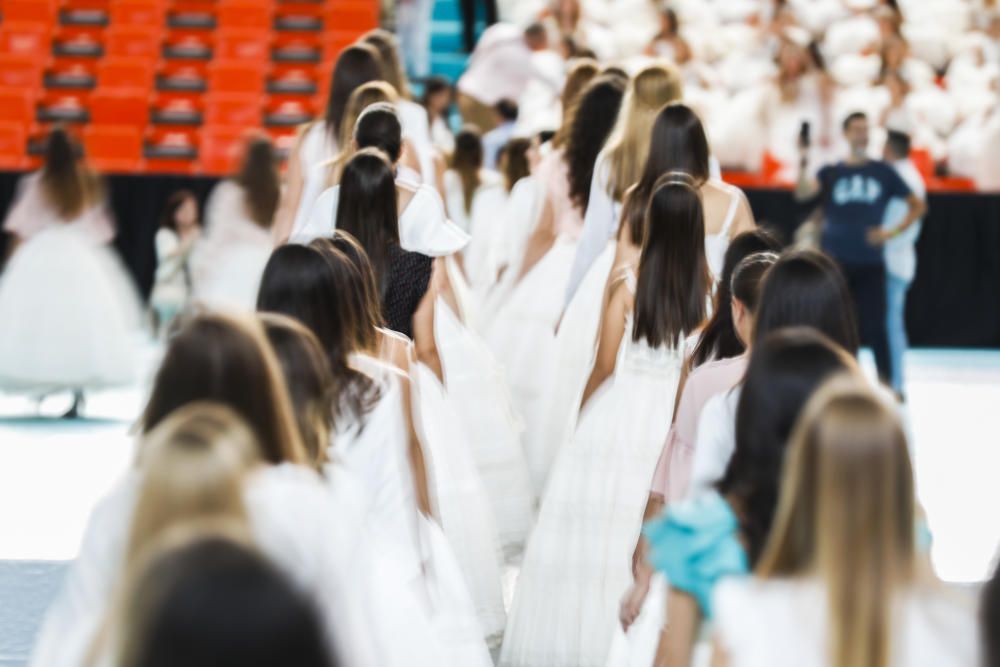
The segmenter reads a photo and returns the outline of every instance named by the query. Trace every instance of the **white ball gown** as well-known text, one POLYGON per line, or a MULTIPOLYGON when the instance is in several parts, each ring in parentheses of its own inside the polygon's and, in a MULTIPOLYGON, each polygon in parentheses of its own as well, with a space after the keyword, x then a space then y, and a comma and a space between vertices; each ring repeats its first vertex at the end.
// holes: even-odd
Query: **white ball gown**
MULTIPOLYGON (((376 381, 380 394, 377 405, 362 419, 340 425, 329 450, 335 466, 341 463, 361 484, 364 516, 380 551, 393 561, 394 569, 399 571, 433 631, 433 639, 449 665, 489 666, 491 662, 480 624, 462 572, 439 526, 419 512, 408 453, 408 438, 401 384, 405 380, 401 371, 369 357, 354 355, 351 364, 376 381)), ((332 479, 331 484, 337 485, 340 480, 332 479)))
MULTIPOLYGON (((288 464, 261 467, 245 482, 244 499, 255 544, 316 604, 336 655, 346 664, 379 667, 387 665, 434 667, 447 663, 434 643, 433 635, 393 564, 372 548, 371 538, 358 516, 358 501, 352 497, 348 483, 331 484, 332 490, 312 471, 288 464)), ((92 645, 110 610, 124 573, 124 565, 132 518, 141 487, 141 472, 133 471, 94 509, 86 529, 79 554, 70 568, 59 595, 47 613, 29 664, 33 667, 82 667, 88 664, 92 645)), ((102 664, 115 664, 105 649, 102 664)))
POLYGON ((38 174, 27 176, 4 226, 24 242, 11 257, 0 281, 0 389, 43 393, 64 389, 87 389, 126 385, 133 382, 139 341, 141 314, 137 292, 117 255, 106 245, 115 234, 105 209, 101 203, 91 207, 72 220, 64 222, 44 198, 38 174))
MULTIPOLYGON (((528 544, 499 663, 506 667, 586 667, 605 664, 617 618, 620 600, 631 582, 631 554, 639 533, 649 486, 668 427, 684 357, 683 344, 653 348, 643 341, 631 341, 632 314, 626 320, 625 333, 619 348, 614 375, 599 388, 581 412, 571 442, 558 453, 541 508, 538 523, 528 544)), ((634 294, 635 276, 628 270, 624 280, 634 294)))

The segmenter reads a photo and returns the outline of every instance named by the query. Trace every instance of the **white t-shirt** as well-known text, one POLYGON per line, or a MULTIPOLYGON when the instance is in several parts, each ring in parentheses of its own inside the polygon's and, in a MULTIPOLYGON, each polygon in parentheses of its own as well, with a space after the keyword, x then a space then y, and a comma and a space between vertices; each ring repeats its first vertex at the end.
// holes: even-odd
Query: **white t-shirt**
POLYGON ((695 497, 711 489, 723 476, 735 449, 735 427, 737 407, 742 389, 742 385, 715 395, 706 402, 699 418, 695 443, 688 497, 695 497))
MULTIPOLYGON (((888 273, 908 282, 913 280, 916 269, 916 258, 915 245, 921 232, 922 222, 918 220, 900 235, 886 242, 884 249, 884 254, 888 273)), ((915 195, 924 200, 926 193, 926 188, 922 177, 910 159, 905 159, 891 163, 902 179, 915 195)), ((884 229, 892 229, 899 225, 908 212, 908 205, 904 199, 894 198, 887 204, 883 224, 884 229)))
POLYGON ((512 24, 498 23, 488 28, 482 35, 468 63, 467 69, 458 82, 457 88, 460 92, 473 98, 485 105, 492 106, 502 99, 519 100, 531 79, 535 77, 535 64, 532 54, 525 41, 522 29, 512 24))

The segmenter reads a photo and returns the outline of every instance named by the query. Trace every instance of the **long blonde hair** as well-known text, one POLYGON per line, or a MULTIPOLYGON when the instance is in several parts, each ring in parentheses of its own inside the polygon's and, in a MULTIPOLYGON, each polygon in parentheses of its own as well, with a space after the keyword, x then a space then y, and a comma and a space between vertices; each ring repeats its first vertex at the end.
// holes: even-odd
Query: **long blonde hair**
POLYGON ((246 474, 261 461, 256 437, 244 421, 232 410, 220 404, 199 401, 179 408, 148 433, 140 444, 137 464, 142 476, 141 486, 132 521, 126 554, 126 569, 135 562, 141 551, 167 529, 194 520, 226 519, 248 526, 242 491, 246 474))
POLYGON ((586 85, 600 73, 600 67, 597 61, 588 58, 575 61, 567 74, 561 95, 562 118, 561 125, 552 140, 552 146, 558 148, 564 145, 568 139, 569 133, 572 126, 577 104, 586 85))
POLYGON ((827 592, 829 627, 828 663, 837 667, 889 667, 892 653, 892 610, 896 592, 916 580, 915 518, 916 512, 913 472, 903 428, 893 408, 861 380, 841 377, 829 381, 807 404, 792 435, 784 472, 781 496, 771 534, 757 569, 758 576, 772 578, 812 575, 821 579, 827 592))
POLYGON ((384 102, 396 106, 399 100, 399 95, 396 89, 389 83, 385 81, 371 81, 360 86, 352 92, 346 104, 338 133, 339 153, 327 163, 329 168, 327 177, 329 186, 339 183, 344 166, 355 153, 353 138, 357 120, 365 109, 373 104, 384 102))
POLYGON ((608 157, 610 164, 610 193, 616 201, 622 201, 626 191, 640 179, 649 151, 652 128, 657 114, 664 105, 682 99, 683 85, 680 74, 673 66, 663 63, 646 66, 630 82, 618 118, 618 122, 608 142, 608 157))

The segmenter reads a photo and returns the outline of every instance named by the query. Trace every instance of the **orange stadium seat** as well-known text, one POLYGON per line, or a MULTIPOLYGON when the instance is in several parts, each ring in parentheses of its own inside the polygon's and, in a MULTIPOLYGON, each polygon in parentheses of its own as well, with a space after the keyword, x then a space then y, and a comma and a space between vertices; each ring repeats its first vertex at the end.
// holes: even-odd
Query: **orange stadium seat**
POLYGON ((35 89, 41 86, 42 78, 42 62, 30 55, 14 54, 0 54, 0 87, 9 88, 20 87, 30 89, 35 89))
POLYGON ((99 124, 119 124, 140 127, 145 125, 149 119, 149 91, 141 88, 132 90, 99 90, 92 94, 88 104, 91 122, 99 124))
POLYGON ((154 67, 153 61, 136 58, 109 57, 102 60, 97 69, 98 83, 102 89, 140 89, 148 91, 152 88, 154 67))
POLYGON ((160 0, 111 0, 111 24, 117 26, 161 26, 164 20, 165 4, 160 0))
POLYGON ((218 175, 226 175, 235 172, 237 168, 243 144, 247 135, 247 129, 242 126, 210 126, 203 129, 199 155, 200 166, 205 172, 218 175))
POLYGON ((261 95, 264 91, 264 72, 259 64, 239 61, 214 61, 208 66, 209 76, 209 88, 212 92, 221 93, 237 93, 261 95))
POLYGON ((206 104, 206 115, 205 122, 209 125, 225 125, 245 127, 258 127, 261 123, 261 97, 257 95, 248 95, 236 93, 211 93, 206 104))
POLYGON ((121 173, 135 171, 141 166, 142 146, 141 133, 138 128, 118 125, 90 125, 83 130, 83 141, 88 160, 100 171, 121 173))
POLYGON ((0 90, 0 122, 16 123, 28 126, 34 119, 34 105, 35 91, 19 88, 14 89, 6 88, 0 90))
POLYGON ((88 101, 89 95, 87 90, 62 90, 56 89, 47 91, 37 100, 35 117, 39 122, 48 123, 85 123, 89 121, 88 101))
POLYGON ((6 123, 0 123, 0 169, 14 170, 23 169, 27 163, 27 134, 25 125, 18 123, 6 123))
POLYGON ((151 119, 154 124, 173 125, 198 125, 203 122, 204 114, 201 95, 181 92, 162 92, 157 94, 151 109, 151 119))
POLYGON ((220 29, 216 34, 216 43, 213 57, 225 60, 237 60, 263 63, 269 58, 271 38, 269 31, 238 28, 220 29))
POLYGON ((33 57, 42 62, 46 61, 50 55, 50 44, 51 26, 46 24, 5 22, 0 27, 0 53, 24 55, 33 57))
POLYGON ((216 13, 218 20, 218 24, 221 29, 235 28, 250 29, 265 31, 271 28, 272 15, 270 3, 246 2, 233 2, 220 5, 216 13))
POLYGON ((57 4, 51 0, 4 0, 2 7, 4 21, 19 22, 32 22, 44 24, 55 23, 57 4))
POLYGON ((162 31, 158 26, 112 26, 107 30, 106 41, 106 55, 110 56, 133 59, 138 58, 150 60, 160 58, 162 31))
POLYGON ((349 31, 355 33, 355 39, 358 33, 364 32, 378 27, 379 19, 379 9, 377 3, 357 1, 325 3, 324 31, 349 31))

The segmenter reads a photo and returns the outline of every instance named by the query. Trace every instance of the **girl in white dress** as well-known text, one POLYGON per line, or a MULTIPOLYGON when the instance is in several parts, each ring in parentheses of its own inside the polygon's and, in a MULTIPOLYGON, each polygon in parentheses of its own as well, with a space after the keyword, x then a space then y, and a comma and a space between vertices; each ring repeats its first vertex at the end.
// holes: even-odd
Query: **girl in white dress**
MULTIPOLYGON (((243 461, 242 501, 256 543, 320 608, 332 647, 345 663, 370 665, 441 664, 427 628, 411 600, 399 593, 405 586, 397 567, 373 550, 353 500, 344 493, 331 492, 308 463, 279 366, 259 323, 253 320, 206 313, 187 323, 172 340, 156 377, 140 426, 147 438, 140 447, 139 465, 94 510, 78 557, 67 576, 62 592, 46 616, 32 659, 31 665, 82 665, 94 648, 111 602, 134 554, 154 535, 195 513, 218 506, 213 499, 232 487, 211 474, 220 469, 191 463, 183 468, 146 465, 147 443, 170 440, 180 410, 195 410, 192 404, 208 401, 224 405, 250 425, 258 446, 253 461, 243 461), (176 502, 163 499, 168 493, 176 502)), ((198 439, 180 438, 189 455, 179 461, 191 461, 198 439)))
POLYGON ((280 197, 280 188, 276 155, 271 141, 264 136, 250 140, 239 172, 231 178, 221 181, 213 190, 206 205, 205 232, 193 251, 191 259, 192 280, 195 300, 207 306, 253 311, 261 274, 272 249, 271 227, 280 197))
POLYGON ((0 379, 0 390, 45 393, 68 389, 74 392, 74 403, 66 417, 77 416, 82 405, 83 390, 128 384, 133 380, 140 329, 140 308, 134 285, 115 254, 106 246, 115 235, 99 178, 78 159, 77 151, 65 131, 56 127, 48 138, 44 168, 22 179, 18 196, 4 223, 4 231, 14 235, 14 250, 0 281, 0 379))
POLYGON ((540 212, 519 265, 510 269, 509 293, 495 315, 487 339, 499 362, 504 366, 517 410, 525 423, 524 446, 537 483, 536 452, 545 448, 540 441, 548 384, 555 352, 554 330, 561 311, 562 301, 590 187, 594 162, 615 121, 624 90, 623 84, 618 77, 599 77, 591 82, 582 93, 567 144, 543 157, 535 173, 540 189, 540 212))
POLYGON ((339 139, 344 115, 350 95, 360 86, 368 82, 383 79, 383 70, 379 53, 375 47, 367 44, 355 43, 343 50, 338 57, 331 78, 330 91, 323 119, 303 126, 289 157, 285 186, 273 230, 274 242, 278 244, 286 242, 294 230, 303 226, 317 196, 322 192, 326 182, 319 183, 313 182, 317 175, 313 171, 314 166, 335 158, 341 149, 339 139))
POLYGON ((668 176, 657 182, 648 205, 642 251, 638 264, 622 267, 613 283, 604 315, 597 360, 583 395, 583 404, 571 443, 559 451, 541 508, 538 524, 529 542, 501 656, 502 666, 603 665, 608 652, 620 599, 631 581, 630 555, 640 528, 642 510, 659 451, 669 427, 674 397, 683 364, 685 339, 704 319, 710 281, 704 250, 704 225, 700 199, 689 178, 668 176))
POLYGON ((191 285, 190 254, 200 236, 200 223, 197 199, 190 190, 182 190, 175 193, 168 199, 155 240, 157 263, 154 285, 150 297, 150 303, 155 319, 156 330, 161 337, 165 334, 173 318, 185 308, 190 297, 191 285))
POLYGON ((288 245, 275 251, 262 282, 258 306, 263 311, 282 312, 300 320, 315 333, 326 353, 336 389, 333 396, 334 432, 328 455, 330 461, 341 462, 362 484, 362 515, 407 581, 406 590, 418 600, 442 650, 449 656, 447 664, 487 665, 489 659, 482 631, 462 573, 450 548, 433 519, 427 455, 410 418, 411 385, 405 372, 372 356, 377 331, 374 325, 379 315, 370 297, 375 287, 367 285, 355 263, 330 240, 316 240, 309 246, 288 245))
POLYGON ((495 279, 494 261, 491 262, 492 244, 497 241, 496 226, 505 222, 500 216, 506 203, 507 194, 500 174, 483 168, 483 145, 479 130, 473 126, 466 126, 455 137, 455 148, 450 161, 450 167, 444 174, 445 201, 450 219, 470 235, 470 242, 463 252, 463 265, 473 287, 479 288, 495 279))
POLYGON ((791 438, 775 520, 753 578, 725 581, 714 595, 717 614, 714 665, 740 667, 808 667, 826 665, 875 665, 919 667, 980 664, 975 600, 966 593, 947 589, 933 574, 922 543, 913 472, 906 436, 897 411, 862 380, 844 378, 832 381, 809 401, 791 438))
POLYGON ((594 263, 566 311, 557 336, 558 354, 554 379, 546 412, 545 435, 549 462, 567 439, 569 426, 574 423, 575 411, 594 360, 600 322, 598 307, 607 297, 610 269, 634 260, 638 255, 643 233, 644 203, 658 178, 669 173, 682 173, 693 177, 702 202, 705 219, 705 254, 714 281, 721 275, 726 251, 731 238, 740 232, 754 227, 754 219, 742 191, 710 177, 708 142, 701 122, 690 107, 675 102, 665 106, 655 115, 645 165, 634 187, 625 195, 626 203, 620 215, 606 193, 598 198, 597 210, 588 209, 588 221, 600 226, 614 217, 620 217, 617 242, 608 243, 603 253, 594 263), (602 209, 604 217, 597 217, 602 209))
MULTIPOLYGON (((397 110, 385 102, 369 105, 359 116, 353 132, 353 151, 374 147, 383 152, 397 169, 396 176, 399 218, 399 236, 402 249, 435 257, 451 255, 464 247, 468 242, 468 235, 447 219, 444 203, 433 186, 416 183, 399 168, 403 154, 402 126, 397 110)), ((292 241, 305 243, 315 238, 330 236, 334 230, 339 199, 339 186, 335 185, 322 192, 316 200, 310 211, 295 227, 291 235, 292 241)))

